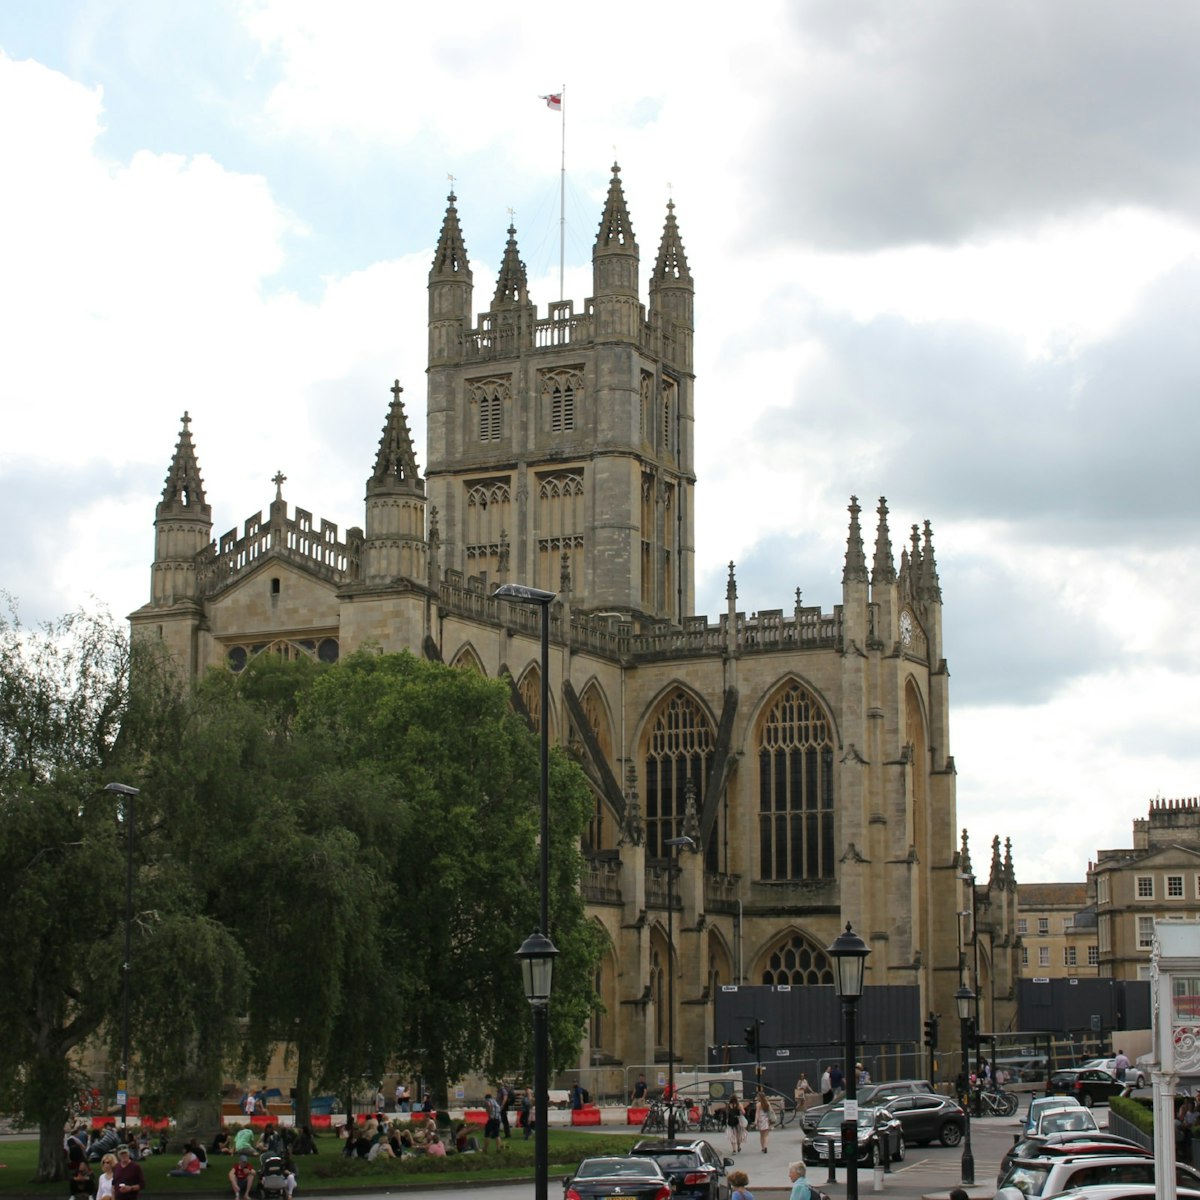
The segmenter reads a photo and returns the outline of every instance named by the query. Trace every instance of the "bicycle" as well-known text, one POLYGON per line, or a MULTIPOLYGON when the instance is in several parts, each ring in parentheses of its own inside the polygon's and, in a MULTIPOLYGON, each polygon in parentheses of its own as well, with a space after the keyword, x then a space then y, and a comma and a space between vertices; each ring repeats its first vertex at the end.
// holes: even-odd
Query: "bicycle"
POLYGON ((668 1129, 668 1117, 670 1108, 674 1107, 674 1124, 676 1131, 687 1131, 690 1127, 687 1104, 683 1102, 664 1102, 658 1098, 651 1101, 646 1115, 641 1126, 641 1133, 666 1133, 668 1129))
POLYGON ((986 1116, 1000 1116, 1009 1117, 1016 1113, 1018 1106, 1016 1094, 999 1089, 979 1089, 975 1095, 978 1114, 986 1116))

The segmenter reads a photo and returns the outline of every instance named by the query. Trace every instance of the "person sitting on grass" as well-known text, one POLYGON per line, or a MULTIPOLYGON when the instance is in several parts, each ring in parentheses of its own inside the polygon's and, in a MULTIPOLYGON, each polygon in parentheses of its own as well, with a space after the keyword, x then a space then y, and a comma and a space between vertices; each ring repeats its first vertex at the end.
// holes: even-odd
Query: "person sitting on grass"
POLYGON ((175 1177, 197 1177, 201 1174, 204 1165, 197 1151, 198 1147, 195 1142, 189 1140, 185 1145, 184 1153, 178 1162, 176 1167, 167 1173, 175 1177))
POLYGON ((216 1154, 231 1155, 233 1152, 228 1132, 222 1129, 215 1136, 209 1149, 209 1154, 216 1154))
POLYGON ((256 1172, 247 1154, 240 1154, 234 1163, 228 1175, 235 1200, 248 1200, 256 1176, 256 1172))
POLYGON ((256 1136, 254 1128, 246 1125, 235 1134, 233 1150, 235 1154, 249 1154, 255 1150, 256 1136))
POLYGON ((291 1151, 295 1156, 306 1155, 314 1155, 318 1153, 314 1135, 308 1125, 303 1125, 299 1129, 293 1142, 291 1151))
POLYGON ((92 1169, 84 1158, 80 1157, 73 1165, 70 1177, 70 1193, 72 1197, 91 1197, 95 1189, 92 1169))
POLYGON ((457 1153, 479 1153, 480 1147, 478 1140, 470 1131, 465 1122, 460 1122, 455 1130, 455 1145, 457 1153))
POLYGON ((438 1134, 436 1132, 431 1135, 427 1149, 427 1153, 431 1156, 436 1157, 446 1157, 446 1148, 442 1142, 438 1134))

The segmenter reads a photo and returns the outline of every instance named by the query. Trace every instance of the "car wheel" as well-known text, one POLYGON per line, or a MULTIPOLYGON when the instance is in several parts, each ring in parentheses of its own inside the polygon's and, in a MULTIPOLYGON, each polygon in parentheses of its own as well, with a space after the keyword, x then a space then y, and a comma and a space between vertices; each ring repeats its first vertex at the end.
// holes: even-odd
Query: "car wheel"
POLYGON ((943 1146, 950 1147, 956 1146, 961 1142, 963 1134, 961 1128, 955 1123, 951 1121, 947 1121, 942 1127, 939 1134, 939 1140, 943 1146))
POLYGON ((905 1158, 906 1148, 903 1134, 898 1138, 898 1145, 893 1158, 893 1162, 903 1162, 905 1158))
POLYGON ((1145 1087, 1145 1081, 1144 1076, 1139 1072, 1136 1078, 1136 1087, 1140 1089, 1145 1087))
POLYGON ((1089 1109, 1093 1107, 1094 1100, 1090 1092, 1084 1091, 1080 1097, 1080 1102, 1084 1107, 1089 1109))

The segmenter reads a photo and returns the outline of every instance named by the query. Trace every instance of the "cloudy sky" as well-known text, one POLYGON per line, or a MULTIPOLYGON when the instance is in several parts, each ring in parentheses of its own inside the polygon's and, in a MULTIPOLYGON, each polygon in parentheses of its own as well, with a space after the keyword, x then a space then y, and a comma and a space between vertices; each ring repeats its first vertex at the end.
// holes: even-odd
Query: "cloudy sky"
POLYGON ((942 582, 961 821, 985 870, 992 835, 1011 836, 1020 881, 1078 880, 1098 847, 1123 847, 1151 798, 1200 794, 1197 500, 1200 280, 1200 5, 1094 0, 817 0, 738 7, 617 0, 598 6, 420 5, 290 0, 0 0, 0 514, 0 580, 30 623, 96 600, 124 615, 148 599, 153 512, 184 409, 188 410, 218 534, 269 504, 274 471, 287 473, 286 499, 344 527, 361 522, 361 498, 394 377, 401 378, 423 463, 426 276, 452 173, 481 308, 489 297, 511 207, 538 304, 557 298, 560 121, 537 97, 567 84, 567 294, 582 301, 610 162, 619 158, 646 274, 672 194, 697 285, 698 610, 722 610, 725 562, 736 560, 742 608, 838 602, 848 496, 889 497, 895 540, 912 521, 932 520, 942 582))

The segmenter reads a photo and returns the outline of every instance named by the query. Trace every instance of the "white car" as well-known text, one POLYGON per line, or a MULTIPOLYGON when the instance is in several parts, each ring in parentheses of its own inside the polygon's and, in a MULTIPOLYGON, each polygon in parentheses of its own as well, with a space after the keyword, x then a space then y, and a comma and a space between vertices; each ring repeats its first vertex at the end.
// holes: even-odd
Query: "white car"
MULTIPOLYGON (((1116 1071, 1114 1066, 1115 1058, 1095 1058, 1078 1065, 1080 1069, 1100 1069, 1105 1070, 1115 1075, 1116 1071)), ((1145 1085, 1145 1076, 1142 1070, 1131 1062, 1126 1072, 1125 1082, 1131 1086, 1142 1089, 1145 1085)))

